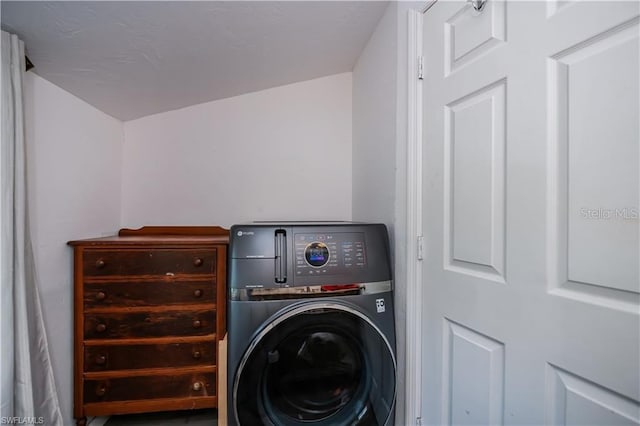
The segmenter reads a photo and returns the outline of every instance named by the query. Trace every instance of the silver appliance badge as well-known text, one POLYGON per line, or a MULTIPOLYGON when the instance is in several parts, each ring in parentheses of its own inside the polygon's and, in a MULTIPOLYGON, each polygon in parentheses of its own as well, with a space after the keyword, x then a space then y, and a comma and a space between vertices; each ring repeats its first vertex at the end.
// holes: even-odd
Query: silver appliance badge
POLYGON ((379 298, 381 299, 376 299, 376 305, 377 313, 384 313, 385 311, 385 303, 384 298, 379 298))

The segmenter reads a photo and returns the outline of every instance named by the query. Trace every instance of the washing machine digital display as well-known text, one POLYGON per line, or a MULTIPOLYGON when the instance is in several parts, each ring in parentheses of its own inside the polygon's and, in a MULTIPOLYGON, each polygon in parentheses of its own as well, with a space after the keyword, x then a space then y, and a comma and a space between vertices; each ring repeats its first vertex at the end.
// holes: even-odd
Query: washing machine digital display
POLYGON ((323 243, 317 242, 313 242, 306 247, 304 253, 306 262, 313 267, 321 267, 328 263, 330 256, 330 252, 327 246, 323 243))
POLYGON ((354 232, 333 232, 329 233, 305 233, 295 234, 295 252, 296 260, 295 267, 296 275, 300 277, 307 276, 314 276, 319 274, 328 275, 344 274, 357 269, 365 268, 367 264, 364 233, 354 232))

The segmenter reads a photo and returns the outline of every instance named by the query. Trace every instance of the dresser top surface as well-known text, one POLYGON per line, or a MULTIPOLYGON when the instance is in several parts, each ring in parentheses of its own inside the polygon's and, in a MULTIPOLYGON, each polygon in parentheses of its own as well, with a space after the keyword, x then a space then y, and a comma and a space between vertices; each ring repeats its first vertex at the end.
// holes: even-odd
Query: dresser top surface
POLYGON ((115 235, 96 238, 69 241, 68 244, 72 246, 97 246, 134 245, 138 246, 143 245, 205 245, 228 244, 229 238, 229 230, 215 226, 147 226, 137 229, 130 229, 124 228, 119 231, 119 235, 115 235))
POLYGON ((92 246, 115 245, 161 245, 169 244, 170 245, 189 245, 228 244, 228 236, 108 236, 106 237, 69 241, 68 244, 72 246, 92 246))

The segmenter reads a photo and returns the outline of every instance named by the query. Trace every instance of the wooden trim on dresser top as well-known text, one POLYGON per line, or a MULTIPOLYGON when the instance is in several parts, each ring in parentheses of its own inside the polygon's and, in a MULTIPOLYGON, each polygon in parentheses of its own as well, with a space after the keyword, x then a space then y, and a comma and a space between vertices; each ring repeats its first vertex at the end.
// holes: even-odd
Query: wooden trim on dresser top
POLYGON ((168 235, 185 236, 191 235, 202 236, 229 236, 229 230, 218 226, 144 226, 137 229, 121 228, 118 234, 120 236, 144 236, 151 235, 164 236, 168 235))
POLYGON ((67 245, 74 246, 82 245, 87 246, 98 245, 102 243, 118 244, 123 246, 130 245, 140 245, 169 244, 178 246, 196 243, 201 244, 205 243, 214 244, 228 244, 229 240, 229 230, 216 226, 146 226, 138 229, 132 229, 124 228, 120 229, 117 235, 95 238, 69 241, 67 245))

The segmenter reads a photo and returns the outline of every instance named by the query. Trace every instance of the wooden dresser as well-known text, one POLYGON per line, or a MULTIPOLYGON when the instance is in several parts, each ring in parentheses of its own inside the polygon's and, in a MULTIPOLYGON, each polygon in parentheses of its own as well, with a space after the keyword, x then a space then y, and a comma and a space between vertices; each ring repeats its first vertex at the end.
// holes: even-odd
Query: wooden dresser
POLYGON ((228 231, 218 227, 145 227, 138 230, 121 230, 118 236, 68 242, 74 248, 74 328, 74 415, 78 425, 85 425, 86 417, 132 413, 217 407, 217 359, 218 339, 223 339, 226 329, 226 266, 228 231))

